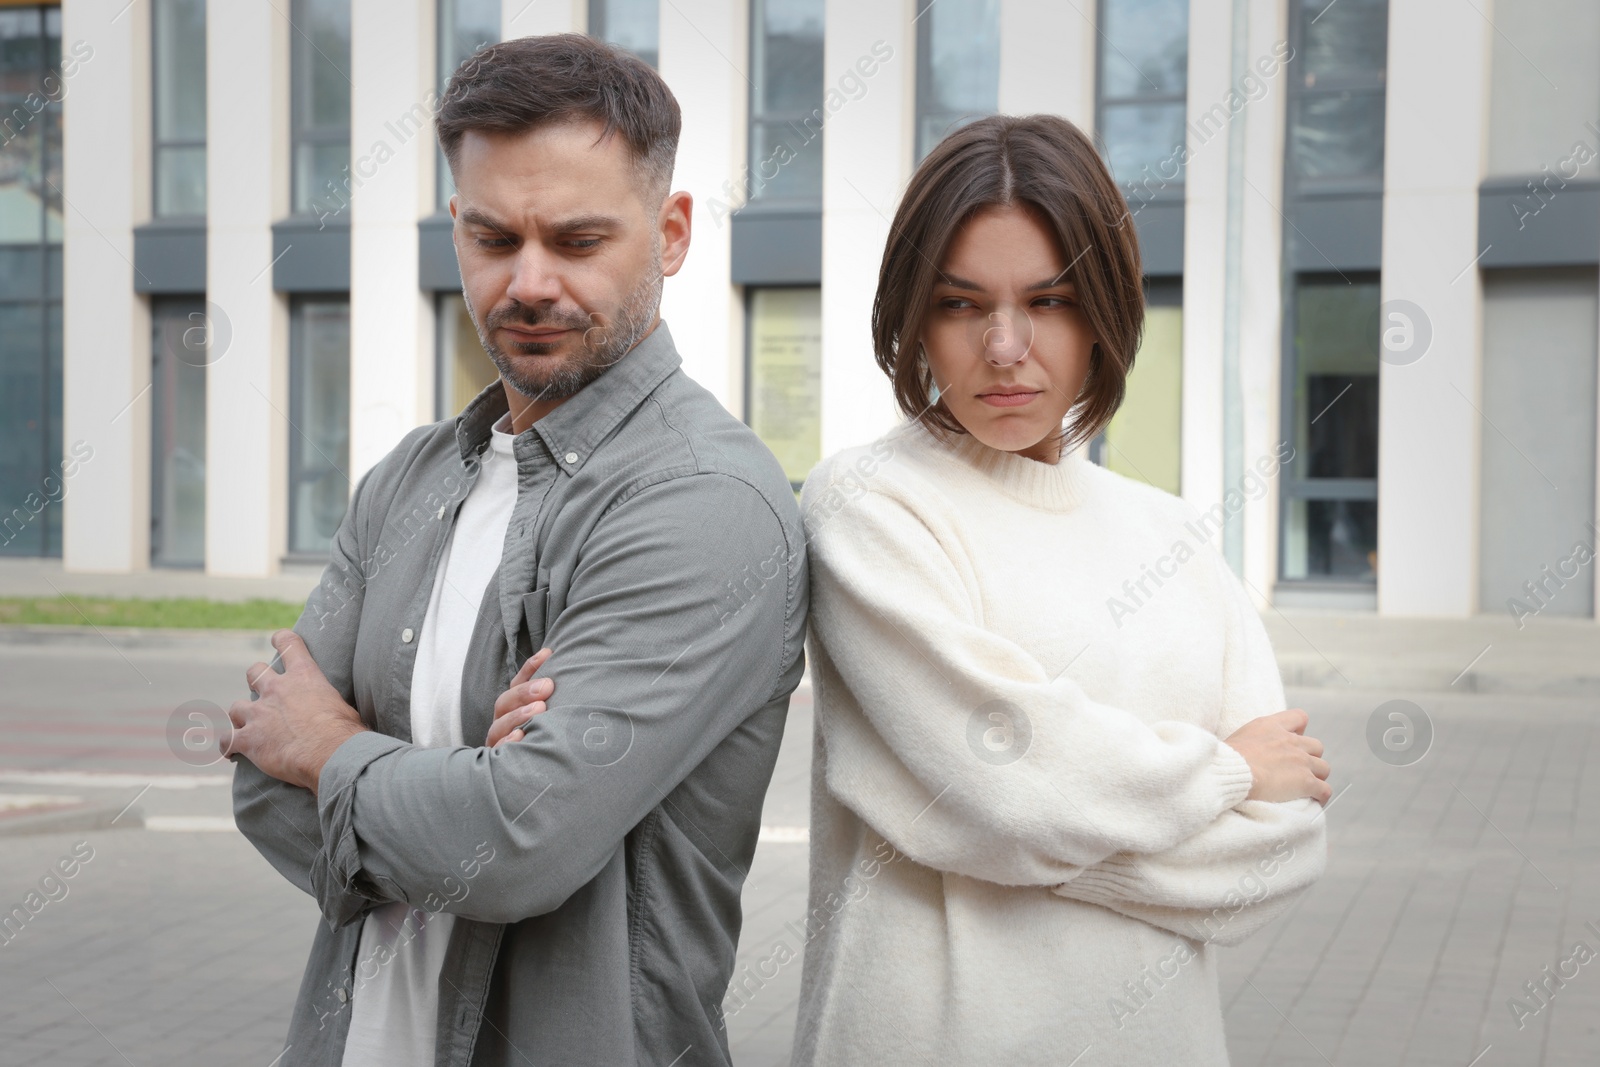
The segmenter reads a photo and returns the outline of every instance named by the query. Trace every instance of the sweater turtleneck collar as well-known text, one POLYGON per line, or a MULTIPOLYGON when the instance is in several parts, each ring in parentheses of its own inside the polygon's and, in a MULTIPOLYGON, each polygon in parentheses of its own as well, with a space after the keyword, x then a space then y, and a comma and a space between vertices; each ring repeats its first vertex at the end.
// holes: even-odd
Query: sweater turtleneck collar
POLYGON ((1064 454, 1056 464, 1048 464, 1015 453, 999 450, 986 445, 968 433, 939 435, 913 420, 901 426, 901 433, 927 449, 978 475, 1006 495, 1030 507, 1053 512, 1065 512, 1081 504, 1084 495, 1087 465, 1086 446, 1080 444, 1064 454))

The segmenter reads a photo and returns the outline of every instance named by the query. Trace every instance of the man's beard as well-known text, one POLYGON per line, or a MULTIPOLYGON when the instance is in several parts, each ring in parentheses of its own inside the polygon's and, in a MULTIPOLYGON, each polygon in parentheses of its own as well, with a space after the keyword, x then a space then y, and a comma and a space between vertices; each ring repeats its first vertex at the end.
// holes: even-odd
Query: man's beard
POLYGON ((485 320, 479 318, 464 288, 463 297, 483 347, 504 381, 529 400, 563 400, 575 395, 620 360, 649 332, 659 307, 665 277, 657 269, 644 276, 608 322, 600 322, 600 316, 558 306, 530 307, 513 300, 492 309, 485 320), (556 344, 540 342, 514 343, 511 350, 523 355, 543 358, 515 362, 491 339, 495 331, 508 323, 546 327, 553 326, 582 332, 581 350, 575 355, 555 356, 556 344))

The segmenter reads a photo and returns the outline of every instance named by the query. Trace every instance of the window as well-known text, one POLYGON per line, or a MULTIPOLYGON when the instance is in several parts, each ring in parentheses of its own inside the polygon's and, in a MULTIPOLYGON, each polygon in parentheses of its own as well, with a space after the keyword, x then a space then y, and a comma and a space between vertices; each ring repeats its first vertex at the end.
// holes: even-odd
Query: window
POLYGON ((351 485, 348 475, 350 385, 348 297, 297 297, 291 305, 289 523, 288 551, 294 555, 325 555, 346 509, 351 485))
POLYGON ((152 10, 152 43, 154 194, 154 214, 158 217, 203 217, 206 210, 206 52, 204 0, 156 0, 152 10))
POLYGON ((916 160, 920 161, 947 133, 965 123, 998 110, 999 63, 999 0, 917 0, 916 160))
POLYGON ((659 68, 659 0, 589 0, 589 31, 591 36, 619 46, 637 56, 654 68, 659 68))
POLYGON ((1381 189, 1383 164, 1387 7, 1385 0, 1346 0, 1330 6, 1322 0, 1295 0, 1291 7, 1291 35, 1296 37, 1294 68, 1299 76, 1290 78, 1287 181, 1291 193, 1381 189))
POLYGON ((749 165, 750 169, 749 199, 753 201, 783 201, 820 205, 822 190, 822 142, 824 79, 823 0, 752 0, 752 87, 750 101, 749 165))
POLYGON ((207 334, 203 296, 159 298, 152 301, 152 402, 151 563, 160 566, 199 567, 205 563, 205 494, 207 334))
POLYGON ((349 204, 349 182, 351 105, 349 0, 293 0, 292 67, 293 211, 298 214, 337 214, 349 204))
POLYGON ((1102 0, 1100 8, 1101 31, 1098 37, 1098 128, 1108 166, 1123 186, 1139 183, 1152 190, 1182 183, 1186 124, 1185 115, 1189 0, 1102 0))
POLYGON ((746 404, 748 424, 775 454, 796 491, 821 457, 821 332, 820 287, 789 288, 753 288, 749 290, 746 404))
MULTIPOLYGON (((1600 5, 1591 0, 1519 0, 1511 25, 1497 19, 1503 31, 1492 39, 1488 167, 1489 177, 1543 177, 1545 167, 1555 175, 1555 182, 1540 191, 1545 196, 1573 178, 1594 179, 1600 172, 1594 126, 1600 126, 1600 65, 1594 61, 1595 42, 1600 41, 1600 5)), ((1529 196, 1529 207, 1537 209, 1542 199, 1529 196)))
POLYGON ((57 556, 61 553, 62 437, 62 203, 61 100, 67 95, 67 82, 84 56, 77 48, 62 56, 60 10, 54 6, 0 8, 0 555, 57 556))
POLYGON ((498 379, 498 371, 483 349, 476 329, 462 295, 457 292, 438 294, 438 365, 436 418, 441 419, 452 418, 489 384, 498 379))
POLYGON ((1379 285, 1377 277, 1301 275, 1291 296, 1294 331, 1287 370, 1284 420, 1295 455, 1284 467, 1282 577, 1290 580, 1376 581, 1379 329, 1379 285))
POLYGON ((1149 283, 1141 343, 1128 379, 1124 400, 1099 440, 1096 459, 1109 469, 1177 495, 1181 487, 1182 332, 1181 286, 1175 282, 1149 283))
MULTIPOLYGON (((458 67, 479 48, 500 40, 501 0, 438 0, 438 39, 437 82, 441 99, 450 78, 458 67)), ((441 148, 437 160, 437 206, 440 211, 447 211, 450 198, 456 190, 441 148)))
POLYGON ((1593 546, 1596 496, 1596 354, 1600 280, 1593 266, 1578 268, 1493 270, 1484 273, 1481 408, 1485 422, 1480 439, 1479 528, 1479 610, 1485 613, 1505 611, 1519 620, 1527 614, 1593 617, 1596 562, 1574 552, 1575 544, 1593 546))

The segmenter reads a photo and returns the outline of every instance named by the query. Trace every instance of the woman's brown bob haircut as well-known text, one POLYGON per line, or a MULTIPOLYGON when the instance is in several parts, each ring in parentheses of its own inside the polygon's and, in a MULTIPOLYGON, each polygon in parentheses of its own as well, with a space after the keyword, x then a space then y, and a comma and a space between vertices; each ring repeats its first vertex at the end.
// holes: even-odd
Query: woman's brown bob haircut
POLYGON ((1091 439, 1105 427, 1121 403, 1142 330, 1144 309, 1139 248, 1125 200, 1089 138, 1068 120, 1049 115, 985 117, 960 128, 941 141, 916 169, 894 219, 883 257, 872 319, 874 354, 879 366, 891 379, 900 410, 935 430, 965 432, 943 405, 930 402, 932 378, 921 352, 920 338, 942 261, 956 233, 979 210, 994 206, 1022 205, 1055 235, 1080 306, 1096 339, 1088 377, 1071 415, 1064 448, 1091 439))
POLYGON ((622 49, 586 36, 571 33, 520 38, 483 47, 465 60, 452 76, 437 111, 435 131, 452 170, 456 164, 462 139, 468 131, 519 133, 555 123, 591 120, 603 125, 602 138, 616 132, 626 144, 646 190, 664 198, 671 175, 681 128, 680 106, 660 75, 647 64, 622 49))

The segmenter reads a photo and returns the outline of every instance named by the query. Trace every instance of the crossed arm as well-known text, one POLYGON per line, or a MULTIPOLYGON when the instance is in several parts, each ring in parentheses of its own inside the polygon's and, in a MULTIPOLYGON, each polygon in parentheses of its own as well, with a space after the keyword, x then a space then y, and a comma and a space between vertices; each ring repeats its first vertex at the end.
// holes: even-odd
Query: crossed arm
POLYGON ((812 620, 820 685, 835 676, 846 692, 819 721, 829 791, 900 850, 923 865, 1004 884, 1041 886, 1198 938, 1215 911, 1250 896, 1213 939, 1236 939, 1266 920, 1320 875, 1326 851, 1318 802, 1327 789, 1319 745, 1294 741, 1305 714, 1287 711, 1265 631, 1231 573, 1219 578, 1227 630, 1223 721, 1217 734, 1183 721, 1147 723, 1129 711, 1094 699, 1068 677, 1052 678, 1022 647, 979 626, 966 599, 969 580, 918 516, 886 494, 868 491, 811 537, 813 584, 812 620), (999 707, 1030 730, 1026 753, 1002 767, 976 756, 967 743, 969 718, 985 707, 999 707), (1291 775, 1257 775, 1249 760, 1221 738, 1263 716, 1250 732, 1261 736, 1252 751, 1271 751, 1300 768, 1291 775), (1296 790, 1250 801, 1259 778, 1295 782, 1296 790), (1277 857, 1267 878, 1256 865, 1277 857), (914 603, 896 592, 908 587, 918 592, 914 603))
POLYGON ((500 858, 477 873, 471 896, 442 909, 483 921, 510 922, 551 911, 596 874, 626 834, 754 710, 774 698, 793 672, 784 652, 806 582, 800 547, 763 498, 748 485, 723 475, 692 475, 647 488, 613 510, 589 535, 563 609, 546 638, 562 683, 520 739, 503 745, 420 748, 361 727, 347 694, 310 644, 304 662, 288 639, 287 672, 256 684, 262 700, 235 704, 234 748, 253 768, 235 783, 239 826, 289 879, 316 895, 330 924, 349 922, 369 905, 392 899, 418 904, 457 866, 455 852, 487 841, 500 858), (730 575, 772 557, 774 543, 792 563, 740 610, 718 622, 717 597, 730 575), (629 738, 617 758, 595 759, 583 750, 598 715, 629 738), (295 821, 287 830, 272 814, 282 806, 295 821))

